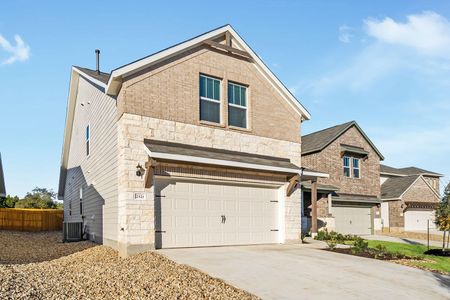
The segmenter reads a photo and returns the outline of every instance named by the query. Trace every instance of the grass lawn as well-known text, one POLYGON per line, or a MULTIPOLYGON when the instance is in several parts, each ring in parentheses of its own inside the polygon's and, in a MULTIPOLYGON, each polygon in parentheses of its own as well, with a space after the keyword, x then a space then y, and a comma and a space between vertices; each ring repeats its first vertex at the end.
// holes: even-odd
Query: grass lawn
POLYGON ((427 246, 423 245, 415 245, 400 243, 381 241, 372 240, 368 240, 368 244, 370 248, 374 248, 380 244, 386 247, 389 252, 398 252, 408 256, 424 258, 424 261, 412 261, 408 263, 412 266, 424 267, 431 270, 435 270, 450 273, 450 257, 442 257, 422 254, 427 250, 427 246))

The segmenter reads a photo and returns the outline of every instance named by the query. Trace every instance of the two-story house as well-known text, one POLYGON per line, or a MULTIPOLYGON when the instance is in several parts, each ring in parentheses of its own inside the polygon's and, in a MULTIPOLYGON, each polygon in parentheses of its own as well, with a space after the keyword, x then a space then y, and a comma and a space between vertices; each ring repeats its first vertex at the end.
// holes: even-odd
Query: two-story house
MULTIPOLYGON (((273 243, 282 243, 299 240, 301 224, 299 181, 328 175, 301 168, 302 159, 300 130, 302 122, 309 119, 310 115, 237 33, 229 24, 201 35, 116 69, 109 74, 94 70, 78 67, 72 67, 58 197, 64 200, 65 222, 82 222, 89 239, 111 246, 124 256, 154 248, 273 243)), ((369 191, 374 198, 379 194, 378 190, 369 191)))
POLYGON ((381 214, 383 231, 393 232, 410 231, 424 231, 430 228, 435 228, 434 220, 435 208, 438 203, 440 198, 439 183, 441 174, 414 167, 400 168, 396 168, 384 165, 380 165, 381 198, 383 202, 381 205, 381 214))
MULTIPOLYGON (((329 178, 319 178, 317 182, 317 211, 318 227, 347 234, 371 234, 381 229, 380 209, 380 161, 384 159, 381 153, 355 121, 351 121, 306 135, 302 137, 302 166, 329 174, 329 178)), ((312 188, 310 181, 302 182, 302 200, 303 231, 308 232, 311 226, 310 222, 314 213, 312 188)))

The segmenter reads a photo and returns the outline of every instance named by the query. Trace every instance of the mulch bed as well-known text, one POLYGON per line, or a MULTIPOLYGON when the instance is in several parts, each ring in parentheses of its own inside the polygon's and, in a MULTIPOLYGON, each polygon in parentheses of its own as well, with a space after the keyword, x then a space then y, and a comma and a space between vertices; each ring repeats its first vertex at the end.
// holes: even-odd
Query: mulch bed
POLYGON ((333 252, 337 252, 339 253, 357 256, 381 260, 387 260, 389 261, 403 259, 413 259, 417 260, 417 258, 415 258, 404 256, 399 257, 398 255, 393 255, 393 253, 389 253, 387 252, 382 255, 381 255, 375 251, 366 251, 358 253, 353 253, 350 248, 337 248, 335 249, 325 249, 325 250, 333 252))
POLYGON ((450 250, 442 251, 442 249, 431 249, 427 251, 423 254, 438 256, 450 257, 450 250))

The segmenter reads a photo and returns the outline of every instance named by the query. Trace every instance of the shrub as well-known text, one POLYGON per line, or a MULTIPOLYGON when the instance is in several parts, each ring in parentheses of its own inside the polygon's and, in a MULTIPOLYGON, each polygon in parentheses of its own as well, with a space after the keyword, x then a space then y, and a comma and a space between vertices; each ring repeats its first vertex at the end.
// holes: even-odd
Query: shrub
POLYGON ((387 250, 386 246, 385 246, 381 244, 378 244, 374 247, 377 251, 382 252, 387 252, 387 250))
POLYGON ((328 229, 326 229, 318 231, 317 236, 315 238, 316 240, 320 240, 322 241, 331 239, 330 238, 330 236, 327 230, 328 229))
POLYGON ((334 250, 336 247, 338 243, 338 242, 334 237, 326 241, 327 245, 330 250, 334 250))
POLYGON ((351 250, 353 254, 359 254, 367 251, 368 249, 368 242, 365 240, 359 237, 357 237, 354 241, 353 246, 352 244, 351 250))

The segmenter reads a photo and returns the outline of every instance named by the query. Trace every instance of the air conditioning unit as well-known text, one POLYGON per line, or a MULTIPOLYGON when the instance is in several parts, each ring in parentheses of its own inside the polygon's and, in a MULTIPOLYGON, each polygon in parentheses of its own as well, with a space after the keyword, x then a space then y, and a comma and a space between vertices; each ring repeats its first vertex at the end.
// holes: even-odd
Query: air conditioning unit
POLYGON ((68 242, 81 241, 83 236, 83 223, 81 222, 64 222, 63 225, 63 240, 64 242, 68 242))

